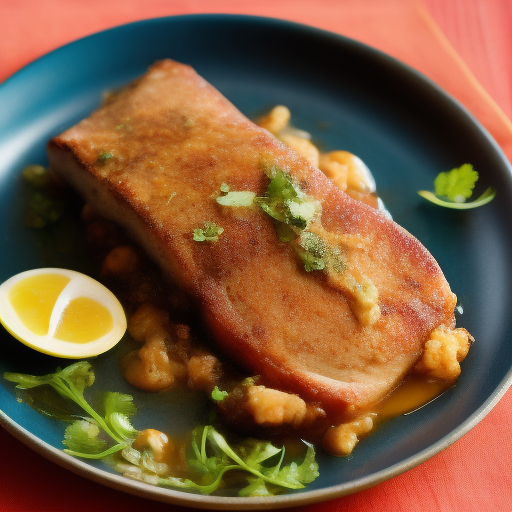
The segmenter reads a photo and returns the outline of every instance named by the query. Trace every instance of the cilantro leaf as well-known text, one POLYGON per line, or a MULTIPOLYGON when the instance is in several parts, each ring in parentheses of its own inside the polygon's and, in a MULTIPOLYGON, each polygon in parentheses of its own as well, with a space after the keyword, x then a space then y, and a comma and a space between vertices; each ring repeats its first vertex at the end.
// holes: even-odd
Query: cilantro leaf
POLYGON ((49 385, 53 387, 60 395, 71 399, 76 402, 83 399, 83 393, 86 387, 91 386, 94 382, 95 377, 90 364, 84 360, 65 367, 62 371, 59 367, 56 372, 42 376, 36 376, 25 374, 5 372, 4 375, 5 380, 16 383, 16 389, 30 389, 38 386, 49 385))
POLYGON ((212 400, 216 402, 220 402, 225 399, 228 395, 229 393, 226 391, 221 391, 216 385, 211 393, 211 396, 212 400))
POLYGON ((119 406, 122 402, 122 414, 127 411, 126 399, 114 398, 108 398, 113 402, 105 407, 110 411, 107 420, 91 407, 84 396, 85 389, 94 383, 95 377, 91 364, 86 361, 80 361, 62 369, 58 368, 55 373, 46 375, 40 377, 24 374, 5 372, 3 378, 17 384, 16 389, 30 389, 40 386, 50 386, 61 396, 72 401, 80 407, 88 416, 84 416, 84 420, 89 418, 113 440, 118 443, 121 449, 126 441, 128 428, 119 418, 113 418, 114 405, 119 406))
MULTIPOLYGON (((256 194, 250 191, 231 191, 227 190, 225 195, 219 196, 216 199, 217 203, 224 206, 241 207, 247 207, 252 205, 254 201, 256 194)), ((221 189, 222 192, 222 186, 221 189)))
MULTIPOLYGON (((99 460, 118 453, 115 466, 123 475, 154 485, 191 490, 205 494, 213 493, 223 484, 225 473, 235 470, 246 474, 247 485, 239 492, 240 496, 272 495, 285 488, 292 489, 302 488, 318 476, 318 469, 313 448, 309 447, 301 464, 294 461, 284 464, 285 449, 275 447, 269 442, 250 439, 233 446, 212 426, 198 427, 192 432, 191 456, 188 462, 190 471, 198 476, 197 482, 189 478, 170 476, 167 464, 156 461, 150 444, 140 452, 131 445, 139 433, 130 423, 130 418, 137 410, 130 395, 114 392, 104 393, 104 416, 100 414, 91 407, 83 395, 85 389, 94 383, 94 373, 90 364, 85 361, 80 361, 54 373, 42 376, 35 376, 17 373, 5 373, 4 378, 17 384, 16 388, 28 391, 44 386, 52 387, 59 395, 72 401, 83 409, 84 415, 78 419, 70 416, 65 419, 69 424, 65 429, 63 443, 66 447, 64 451, 72 456, 99 460)), ((225 392, 217 389, 212 393, 224 398, 225 392)), ((248 378, 247 385, 254 382, 254 378, 248 378)), ((58 419, 64 419, 59 413, 58 419)))
POLYGON ((104 397, 105 413, 106 417, 108 417, 115 413, 119 413, 128 416, 132 416, 138 411, 133 403, 133 397, 130 395, 117 392, 107 392, 104 397))
POLYGON ((54 374, 52 374, 41 376, 35 376, 27 374, 16 373, 8 372, 4 372, 4 379, 17 384, 15 388, 24 390, 48 384, 51 382, 54 374))
POLYGON ((282 449, 276 447, 267 441, 262 441, 254 439, 249 439, 242 444, 238 449, 240 456, 244 458, 245 463, 251 466, 256 467, 271 458, 279 454, 281 455, 283 451, 282 449))
POLYGON ((110 428, 118 434, 122 439, 126 440, 134 438, 137 435, 138 431, 131 425, 129 417, 135 414, 138 411, 133 403, 133 398, 131 395, 123 394, 116 392, 109 392, 105 394, 104 402, 105 408, 105 419, 110 428))
POLYGON ((100 433, 100 429, 96 423, 87 419, 77 420, 70 424, 65 430, 63 444, 70 450, 74 452, 81 452, 89 454, 97 454, 103 451, 106 446, 106 442, 98 437, 100 433))
POLYGON ((62 381, 67 383, 70 388, 73 388, 82 396, 85 388, 91 386, 95 380, 95 376, 90 363, 82 361, 71 365, 53 375, 53 380, 58 379, 62 379, 62 381))
POLYGON ((491 188, 486 189, 483 194, 475 200, 470 202, 466 202, 472 195, 476 183, 479 177, 478 173, 471 164, 463 164, 463 165, 448 172, 440 172, 434 181, 434 185, 435 193, 423 190, 417 192, 419 195, 433 203, 442 206, 455 209, 468 209, 477 207, 488 203, 495 197, 496 191, 491 188))
POLYGON ((320 215, 321 211, 321 202, 305 194, 293 180, 290 175, 277 168, 272 168, 271 173, 271 180, 268 186, 264 197, 255 198, 255 200, 266 213, 277 221, 286 224, 299 231, 306 229, 310 222, 320 215))
POLYGON ((101 162, 106 162, 106 161, 111 159, 114 158, 114 154, 111 152, 105 152, 103 151, 98 154, 98 161, 101 162))
POLYGON ((202 228, 196 228, 193 233, 193 241, 203 242, 204 241, 217 242, 221 233, 223 233, 224 229, 213 222, 207 220, 202 228))
MULTIPOLYGON (((245 449, 238 453, 230 446, 225 438, 216 430, 212 426, 206 428, 208 440, 219 449, 233 462, 241 469, 261 479, 265 482, 287 488, 294 489, 304 488, 303 480, 313 479, 316 478, 317 465, 313 464, 309 464, 309 471, 305 470, 299 474, 295 468, 297 463, 293 462, 287 466, 281 467, 284 455, 284 447, 280 449, 275 448, 266 440, 243 445, 245 449), (280 454, 279 462, 275 466, 265 467, 260 463, 280 454), (293 472, 294 477, 290 477, 293 472)), ((307 450, 313 450, 311 446, 307 450)))
POLYGON ((266 173, 270 180, 264 195, 260 197, 249 191, 230 191, 226 184, 221 184, 221 191, 226 191, 227 193, 216 198, 219 204, 227 206, 250 206, 255 203, 274 220, 277 234, 280 241, 289 242, 302 260, 306 271, 323 270, 329 267, 338 272, 344 271, 346 264, 340 251, 333 248, 328 249, 319 236, 307 230, 310 223, 320 217, 322 208, 320 201, 302 191, 290 174, 273 165, 266 165, 266 173))
POLYGON ((301 464, 292 463, 290 466, 293 470, 293 478, 297 481, 304 485, 312 482, 319 476, 318 465, 316 461, 315 455, 315 451, 312 445, 308 445, 308 448, 305 456, 301 464))
POLYGON ((270 496, 276 493, 268 487, 268 483, 262 479, 258 477, 250 477, 246 480, 248 481, 248 485, 239 491, 239 496, 245 497, 264 496, 270 496))
POLYGON ((247 476, 247 485, 239 491, 239 496, 254 496, 273 495, 285 488, 294 489, 299 489, 311 482, 318 476, 318 469, 313 448, 309 446, 303 462, 299 464, 293 461, 289 464, 283 464, 285 449, 273 446, 270 442, 249 439, 236 446, 230 445, 224 436, 211 426, 196 428, 193 433, 192 446, 193 457, 188 460, 189 467, 194 469, 198 474, 202 475, 200 484, 187 479, 165 478, 160 478, 158 483, 163 486, 192 488, 204 494, 212 493, 221 485, 225 474, 230 471, 245 472, 247 476), (278 459, 275 465, 266 464, 274 458, 278 459))
POLYGON ((478 174, 473 168, 472 164, 463 164, 463 165, 448 172, 443 172, 439 173, 434 182, 435 194, 440 197, 446 197, 449 201, 458 202, 463 202, 471 196, 475 185, 478 179, 478 174))

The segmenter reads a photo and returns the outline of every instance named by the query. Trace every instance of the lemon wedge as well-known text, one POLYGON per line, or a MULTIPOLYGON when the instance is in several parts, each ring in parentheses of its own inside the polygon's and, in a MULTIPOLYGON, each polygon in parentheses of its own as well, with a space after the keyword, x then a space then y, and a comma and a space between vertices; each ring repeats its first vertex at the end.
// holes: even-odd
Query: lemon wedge
POLYGON ((96 356, 110 349, 120 341, 126 330, 126 318, 123 308, 114 294, 99 282, 83 274, 70 270, 54 268, 42 268, 23 272, 12 277, 0 285, 0 320, 7 331, 24 344, 38 351, 54 356, 66 358, 80 358, 96 356))

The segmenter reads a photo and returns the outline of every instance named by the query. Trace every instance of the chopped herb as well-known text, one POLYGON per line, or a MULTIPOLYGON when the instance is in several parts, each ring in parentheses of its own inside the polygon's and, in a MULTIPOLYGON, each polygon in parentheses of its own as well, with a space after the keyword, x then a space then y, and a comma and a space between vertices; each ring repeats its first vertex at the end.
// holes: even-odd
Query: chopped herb
POLYGON ((226 391, 222 391, 217 387, 219 386, 215 386, 211 394, 211 397, 214 402, 220 402, 224 400, 228 395, 229 393, 226 391))
POLYGON ((77 456, 81 456, 78 454, 90 454, 95 456, 104 452, 106 448, 106 442, 99 437, 101 432, 99 426, 94 422, 87 419, 76 420, 67 427, 65 431, 63 444, 67 447, 67 449, 77 456))
POLYGON ((243 385, 241 386, 249 387, 254 386, 259 378, 259 376, 251 376, 243 379, 241 383, 243 385))
POLYGON ((218 203, 225 206, 250 206, 256 202, 266 213, 279 222, 287 224, 299 230, 304 230, 312 220, 319 215, 321 208, 320 202, 302 192, 292 179, 290 175, 272 166, 269 171, 271 179, 264 197, 256 197, 256 193, 249 191, 229 191, 229 186, 223 183, 220 190, 226 194, 215 198, 218 203))
POLYGON ((306 271, 321 270, 328 270, 340 273, 346 270, 347 266, 346 260, 342 252, 338 247, 332 247, 325 242, 322 237, 315 233, 310 231, 303 231, 294 246, 297 252, 304 262, 304 267, 306 271))
MULTIPOLYGON (((84 361, 80 361, 54 373, 38 377, 30 375, 13 373, 4 373, 4 379, 16 383, 16 389, 26 390, 47 385, 54 389, 61 397, 72 400, 76 404, 88 415, 72 422, 65 431, 63 444, 67 447, 64 451, 74 456, 85 458, 100 459, 119 451, 130 445, 138 433, 130 424, 129 417, 136 412, 131 396, 118 393, 106 393, 104 397, 105 414, 102 416, 91 407, 84 397, 84 390, 93 384, 95 379, 90 363, 84 361), (99 437, 101 433, 106 434, 113 442, 109 448, 103 439, 99 437)), ((46 414, 51 416, 51 410, 46 414)))
POLYGON ((219 204, 227 206, 250 206, 255 203, 266 213, 276 221, 276 231, 280 241, 291 242, 296 251, 303 261, 306 271, 323 270, 328 266, 339 273, 347 267, 339 249, 327 248, 321 237, 307 230, 309 224, 321 215, 321 202, 303 192, 290 175, 273 165, 268 165, 266 172, 270 179, 265 195, 258 198, 255 193, 248 191, 230 191, 221 184, 221 190, 228 190, 225 195, 220 196, 216 199, 219 204))
MULTIPOLYGON (((292 461, 285 463, 285 447, 277 448, 267 441, 248 439, 236 445, 230 445, 225 437, 210 425, 194 429, 188 459, 189 468, 197 475, 197 481, 168 475, 172 473, 172 469, 166 464, 156 462, 151 448, 147 447, 142 452, 133 448, 132 444, 139 433, 130 423, 130 418, 136 411, 131 396, 115 392, 105 393, 103 402, 104 414, 100 414, 91 407, 84 397, 84 390, 94 383, 95 377, 91 365, 86 361, 80 361, 52 374, 37 376, 15 373, 4 373, 4 378, 16 384, 16 388, 29 391, 42 386, 50 386, 61 397, 73 402, 86 414, 77 419, 67 420, 69 424, 64 433, 65 452, 76 457, 95 459, 112 458, 116 453, 115 468, 124 475, 150 484, 199 492, 208 495, 224 485, 224 475, 230 471, 245 472, 248 484, 239 491, 240 496, 273 495, 285 489, 300 489, 317 478, 318 472, 314 449, 309 444, 303 462, 292 461)), ((53 416, 49 410, 46 415, 53 416)), ((221 395, 225 393, 216 389, 221 395)))
POLYGON ((478 173, 471 164, 463 164, 463 165, 448 172, 441 172, 436 178, 434 182, 435 193, 423 190, 417 192, 419 195, 435 204, 446 207, 456 209, 469 209, 484 205, 492 200, 496 196, 496 191, 490 187, 485 190, 482 195, 475 200, 470 202, 466 202, 472 195, 476 183, 479 177, 478 173))
POLYGON ((217 203, 224 206, 239 207, 247 207, 252 205, 254 201, 256 194, 250 191, 229 191, 224 195, 220 196, 216 198, 217 203))
POLYGON ((47 168, 40 165, 28 165, 22 171, 22 177, 26 186, 26 190, 27 194, 25 206, 24 223, 26 227, 39 229, 44 228, 56 222, 61 219, 65 211, 67 205, 67 201, 61 199, 58 188, 50 176, 47 168))
POLYGON ((264 198, 257 198, 256 201, 264 211, 277 221, 276 230, 281 241, 290 242, 302 261, 306 271, 325 270, 329 271, 342 272, 346 269, 346 261, 339 248, 328 245, 322 237, 308 229, 309 225, 321 215, 321 202, 304 193, 288 174, 274 167, 270 167, 269 173, 271 179, 264 198))
POLYGON ((264 197, 259 197, 255 200, 266 213, 279 222, 287 224, 301 230, 305 229, 312 220, 320 214, 321 210, 321 203, 305 193, 296 185, 291 176, 279 169, 273 168, 270 170, 271 176, 271 180, 268 186, 264 197))
POLYGON ((317 234, 307 231, 302 232, 298 243, 296 249, 303 261, 305 270, 309 272, 315 270, 324 270, 326 266, 327 252, 327 248, 325 242, 317 234))
POLYGON ((219 238, 219 235, 223 233, 224 229, 213 222, 207 221, 202 228, 196 228, 193 233, 193 241, 203 242, 204 241, 217 242, 219 238))
POLYGON ((100 152, 98 156, 98 161, 103 162, 104 162, 113 158, 114 158, 114 154, 110 152, 100 152))

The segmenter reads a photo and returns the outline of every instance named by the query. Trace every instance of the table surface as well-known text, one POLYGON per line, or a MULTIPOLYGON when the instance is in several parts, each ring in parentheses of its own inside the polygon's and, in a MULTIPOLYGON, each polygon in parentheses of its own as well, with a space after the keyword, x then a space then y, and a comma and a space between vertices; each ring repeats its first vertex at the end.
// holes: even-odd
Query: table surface
MULTIPOLYGON (((416 468, 367 490, 324 503, 302 507, 308 511, 321 510, 398 512, 402 511, 483 512, 512 512, 512 393, 510 389, 491 412, 471 431, 447 449, 416 468)), ((69 2, 62 0, 0 0, 0 82, 21 67, 44 53, 69 41, 106 28, 139 19, 167 15, 202 12, 234 12, 283 18, 310 24, 330 30, 336 30, 336 15, 341 16, 343 8, 355 10, 354 0, 260 0, 255 6, 231 1, 193 0, 123 0, 76 0, 69 2)), ((134 511, 149 508, 154 512, 179 510, 183 508, 154 502, 112 490, 73 474, 44 459, 0 428, 0 512, 113 510, 134 511)), ((423 0, 423 4, 450 51, 456 52, 480 85, 483 94, 488 94, 508 119, 512 119, 512 0, 423 0)), ((360 10, 375 8, 376 0, 356 1, 360 10)))

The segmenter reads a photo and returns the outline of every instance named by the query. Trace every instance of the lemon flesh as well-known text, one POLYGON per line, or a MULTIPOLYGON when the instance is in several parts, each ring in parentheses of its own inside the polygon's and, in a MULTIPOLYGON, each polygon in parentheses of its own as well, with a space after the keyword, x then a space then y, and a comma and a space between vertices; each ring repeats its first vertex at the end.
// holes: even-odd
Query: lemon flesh
POLYGON ((5 328, 21 342, 41 352, 60 357, 73 358, 80 358, 98 355, 112 348, 122 337, 126 330, 126 319, 122 306, 114 295, 100 283, 81 273, 63 269, 36 269, 13 276, 0 286, 0 319, 5 328))

